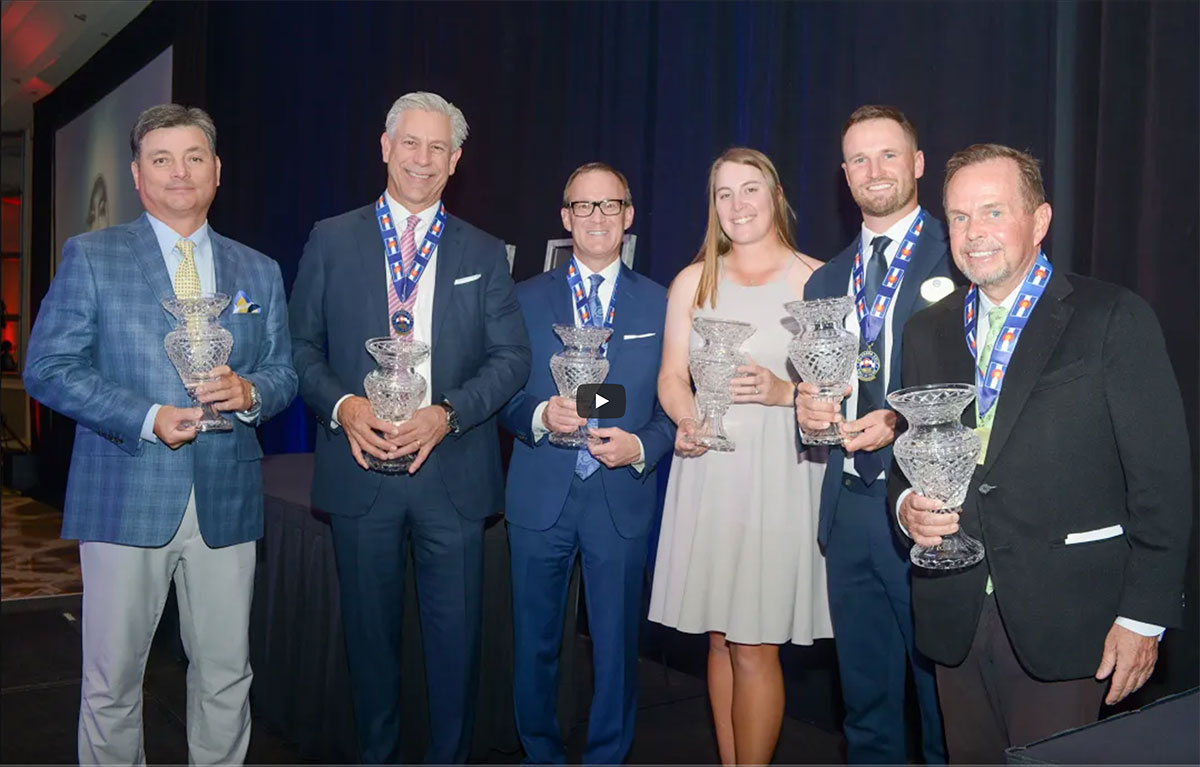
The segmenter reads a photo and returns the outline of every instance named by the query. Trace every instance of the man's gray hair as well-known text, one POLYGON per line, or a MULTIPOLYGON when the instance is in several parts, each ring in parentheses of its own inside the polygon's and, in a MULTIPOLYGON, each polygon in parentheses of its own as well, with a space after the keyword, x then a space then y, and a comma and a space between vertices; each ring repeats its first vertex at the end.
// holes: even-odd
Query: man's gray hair
POLYGON ((185 107, 174 103, 154 106, 147 109, 140 114, 131 131, 130 144, 133 160, 139 159, 142 141, 145 135, 156 129, 176 127, 197 127, 204 133, 211 152, 216 155, 216 128, 211 116, 202 109, 195 107, 185 107))
POLYGON ((431 92, 412 92, 402 96, 395 101, 387 114, 385 124, 386 132, 389 138, 394 138, 394 132, 403 111, 410 110, 419 110, 440 113, 449 116, 451 131, 451 151, 457 151, 466 140, 469 130, 465 117, 460 109, 439 95, 431 92))

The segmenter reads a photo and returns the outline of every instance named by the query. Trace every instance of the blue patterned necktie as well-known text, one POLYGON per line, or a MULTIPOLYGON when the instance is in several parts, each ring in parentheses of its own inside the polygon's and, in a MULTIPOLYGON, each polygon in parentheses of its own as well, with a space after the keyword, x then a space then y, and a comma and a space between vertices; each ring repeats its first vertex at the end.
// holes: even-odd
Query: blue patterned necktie
MULTIPOLYGON (((604 311, 600 301, 598 291, 600 284, 605 280, 601 274, 592 274, 589 278, 591 286, 587 305, 591 327, 604 327, 604 311)), ((600 463, 589 451, 586 446, 578 450, 575 472, 578 477, 585 480, 593 474, 600 467, 600 463)), ((590 429, 598 426, 598 419, 589 418, 586 426, 590 429)))
MULTIPOLYGON (((883 365, 886 365, 887 345, 886 333, 882 328, 874 343, 874 350, 880 356, 881 368, 875 379, 871 381, 859 381, 857 417, 861 417, 884 406, 884 372, 883 365)), ((871 245, 873 254, 867 266, 865 293, 868 305, 873 305, 887 271, 885 251, 891 242, 890 238, 881 235, 873 238, 871 245)), ((882 470, 882 458, 874 451, 857 451, 854 456, 854 467, 865 484, 870 485, 875 481, 882 470)), ((867 346, 860 337, 860 351, 866 350, 867 346)))

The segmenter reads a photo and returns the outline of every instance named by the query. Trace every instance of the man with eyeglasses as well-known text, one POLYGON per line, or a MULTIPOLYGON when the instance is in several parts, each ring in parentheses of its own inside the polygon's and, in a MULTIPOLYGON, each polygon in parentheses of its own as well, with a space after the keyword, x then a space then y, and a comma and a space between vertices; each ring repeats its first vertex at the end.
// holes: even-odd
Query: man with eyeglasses
POLYGON ((665 288, 625 267, 619 259, 623 237, 635 214, 627 181, 621 173, 605 163, 590 163, 577 168, 567 180, 561 211, 562 223, 572 236, 573 256, 566 264, 517 285, 518 297, 530 336, 533 363, 529 380, 501 412, 502 424, 516 436, 507 484, 506 515, 511 554, 515 642, 514 700, 518 731, 529 763, 563 763, 566 758, 556 714, 557 670, 569 576, 577 554, 581 556, 589 629, 592 638, 595 685, 583 763, 618 764, 626 759, 632 742, 636 709, 638 640, 649 529, 656 507, 655 465, 673 446, 674 427, 658 403, 656 391, 666 305, 665 288), (606 382, 625 387, 626 412, 614 418, 585 418, 579 414, 576 402, 559 396, 549 368, 550 357, 564 347, 552 329, 554 324, 606 327, 612 331, 604 351, 610 365, 606 382), (587 425, 590 435, 586 448, 570 449, 551 444, 547 435, 572 431, 587 425))

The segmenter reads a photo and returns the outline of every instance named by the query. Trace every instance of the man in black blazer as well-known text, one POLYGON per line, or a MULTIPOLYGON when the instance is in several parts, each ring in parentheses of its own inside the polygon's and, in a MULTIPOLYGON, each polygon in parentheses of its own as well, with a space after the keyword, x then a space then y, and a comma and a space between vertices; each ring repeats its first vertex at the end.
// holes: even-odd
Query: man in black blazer
POLYGON ((460 157, 468 126, 460 110, 436 94, 418 92, 400 97, 389 111, 380 144, 389 179, 384 194, 371 205, 316 223, 305 248, 291 298, 293 346, 301 393, 322 426, 317 435, 313 506, 331 513, 347 650, 362 762, 400 762, 400 636, 406 539, 411 538, 420 609, 429 697, 431 732, 427 763, 462 763, 469 752, 479 657, 483 522, 502 508, 503 482, 496 424, 497 411, 522 387, 531 369, 528 339, 501 241, 446 213, 440 196, 460 157), (430 359, 416 368, 429 382, 423 406, 399 427, 376 418, 364 393, 364 377, 375 365, 363 342, 389 334, 408 335, 431 346, 430 359), (383 460, 415 454, 409 473, 388 476, 368 469, 366 453, 383 460))
POLYGON ((959 527, 985 545, 982 563, 960 570, 914 573, 913 594, 918 648, 935 661, 951 762, 1003 763, 1004 750, 1096 719, 1108 678, 1107 704, 1112 705, 1140 687, 1152 673, 1163 627, 1178 625, 1190 527, 1190 470, 1181 398, 1154 313, 1139 297, 1120 287, 1055 270, 1039 251, 1051 218, 1036 160, 1025 153, 992 144, 971 146, 948 162, 944 194, 953 258, 973 284, 911 319, 903 336, 904 385, 969 382, 979 385, 978 405, 965 411, 963 422, 979 431, 986 445, 960 514, 936 514, 938 504, 914 492, 901 472, 893 468, 891 488, 901 528, 920 545, 934 545, 959 527))
POLYGON ((845 713, 844 728, 849 763, 904 763, 907 759, 905 716, 906 667, 911 666, 921 722, 921 755, 927 764, 945 763, 945 751, 932 664, 915 651, 910 601, 909 566, 906 550, 889 521, 886 477, 891 464, 896 413, 886 404, 885 393, 900 387, 901 365, 899 338, 911 314, 952 292, 957 275, 952 272, 943 225, 918 204, 916 182, 924 173, 924 155, 918 148, 916 130, 904 114, 891 106, 865 105, 852 112, 843 129, 842 148, 846 181, 863 214, 861 232, 848 247, 813 274, 805 287, 805 299, 852 295, 875 317, 861 317, 853 310, 846 318, 846 328, 858 335, 862 356, 875 367, 860 366, 843 403, 816 401, 814 384, 800 383, 796 398, 797 419, 802 431, 816 431, 838 422, 845 436, 843 445, 830 449, 821 495, 818 537, 824 556, 845 713))

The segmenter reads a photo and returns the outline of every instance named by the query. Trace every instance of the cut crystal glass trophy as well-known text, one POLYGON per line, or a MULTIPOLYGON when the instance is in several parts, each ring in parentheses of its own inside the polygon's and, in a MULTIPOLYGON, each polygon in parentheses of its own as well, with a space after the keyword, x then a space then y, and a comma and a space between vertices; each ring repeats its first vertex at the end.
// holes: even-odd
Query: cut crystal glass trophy
MULTIPOLYGON (((608 373, 610 362, 601 354, 601 348, 611 335, 611 328, 599 327, 578 327, 566 324, 554 324, 553 329, 563 342, 565 348, 551 357, 550 368, 561 397, 575 401, 578 386, 603 383, 608 373)), ((578 448, 587 445, 588 431, 585 425, 572 432, 565 434, 552 432, 548 439, 552 444, 563 447, 578 448)))
MULTIPOLYGON (((915 491, 926 497, 944 503, 938 513, 955 513, 961 510, 981 448, 980 436, 961 423, 961 413, 976 397, 976 386, 969 384, 937 384, 902 389, 887 395, 888 402, 908 420, 909 428, 895 442, 894 457, 915 491)), ((944 537, 936 547, 912 546, 910 560, 922 568, 941 570, 964 568, 978 563, 984 556, 983 545, 960 530, 944 537)))
POLYGON ((711 450, 721 452, 733 452, 735 444, 726 433, 722 419, 733 401, 730 386, 732 380, 738 376, 736 368, 748 362, 747 356, 740 350, 741 345, 754 334, 756 329, 752 324, 740 321, 698 316, 691 325, 705 343, 689 353, 689 367, 696 389, 696 403, 700 418, 694 442, 711 450))
POLYGON ((163 301, 163 305, 178 321, 178 326, 165 336, 164 345, 169 358, 177 370, 185 387, 202 414, 195 428, 200 432, 219 432, 233 430, 233 422, 220 415, 211 404, 202 404, 196 401, 196 389, 199 385, 214 380, 210 373, 212 369, 226 364, 233 347, 233 335, 218 323, 218 317, 229 303, 230 297, 219 292, 188 299, 173 298, 163 301))
MULTIPOLYGON (((415 369, 431 352, 427 343, 398 337, 370 338, 366 343, 366 348, 378 365, 364 379, 364 387, 374 415, 381 420, 398 425, 412 418, 423 401, 428 383, 415 369)), ((416 452, 387 461, 363 452, 371 470, 387 474, 406 472, 415 458, 416 452)))
MULTIPOLYGON (((815 399, 840 403, 846 387, 854 374, 858 343, 854 334, 843 327, 843 319, 853 308, 853 300, 850 295, 828 298, 792 301, 785 304, 783 308, 799 323, 800 329, 789 342, 788 353, 790 360, 803 381, 816 385, 818 389, 815 399)), ((832 424, 824 430, 812 433, 801 431, 802 442, 811 445, 841 445, 842 438, 837 424, 832 424)))

